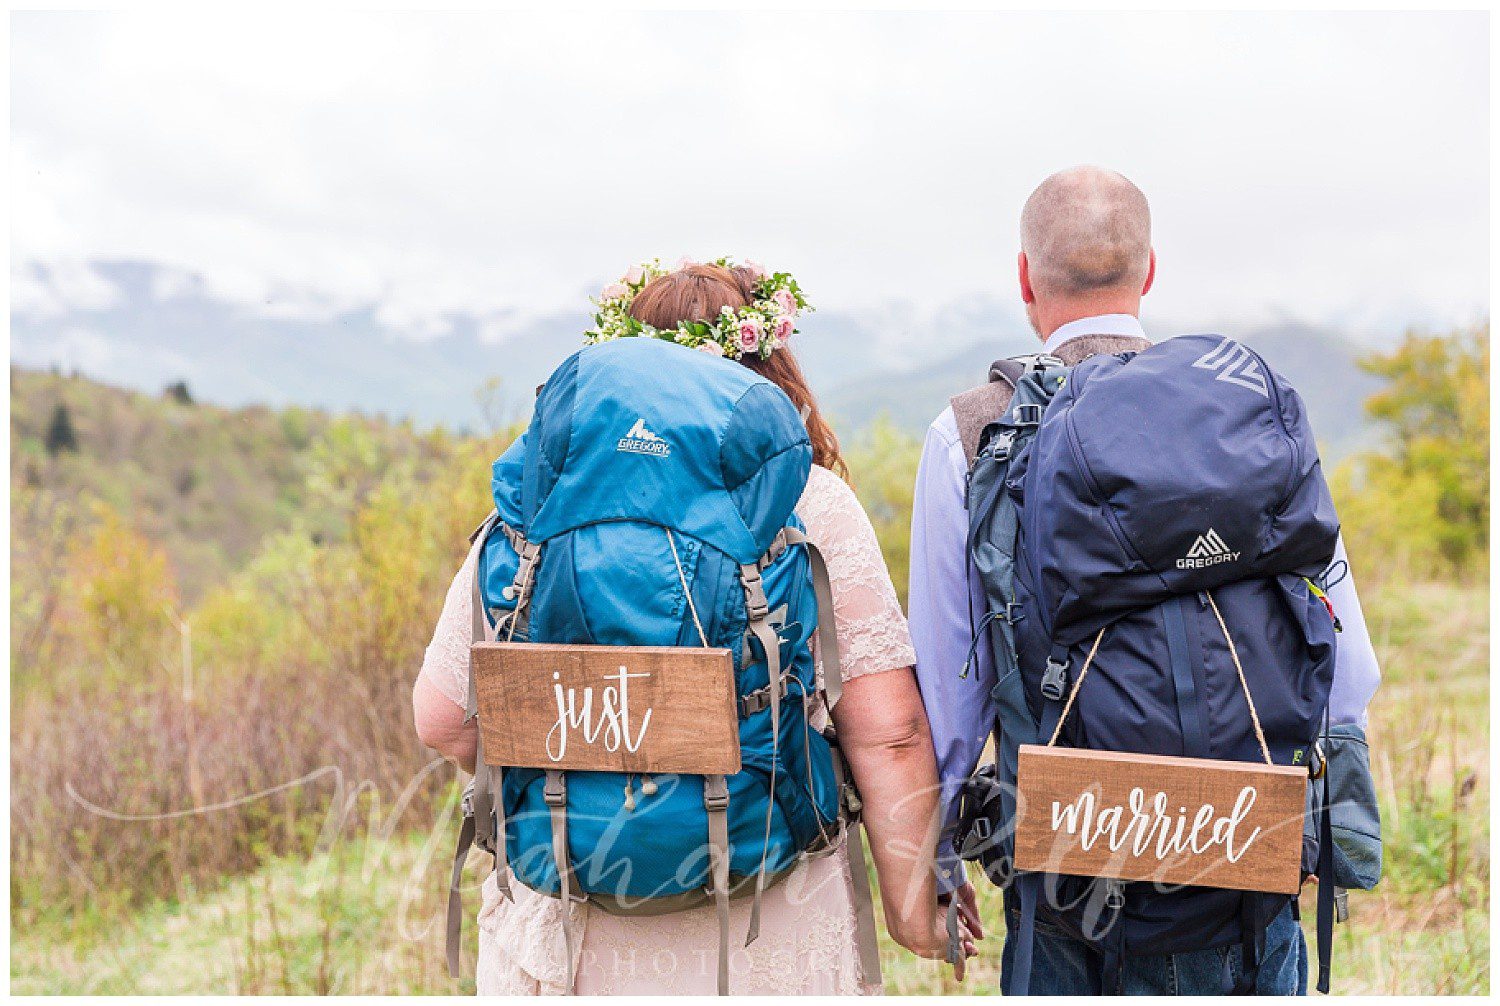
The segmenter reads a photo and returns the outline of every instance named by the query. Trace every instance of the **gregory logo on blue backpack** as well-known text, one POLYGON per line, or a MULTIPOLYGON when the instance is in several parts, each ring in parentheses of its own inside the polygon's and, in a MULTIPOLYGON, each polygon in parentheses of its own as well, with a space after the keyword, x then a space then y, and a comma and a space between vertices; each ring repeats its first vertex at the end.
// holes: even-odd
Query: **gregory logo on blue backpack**
MULTIPOLYGON (((807 482, 813 452, 797 409, 777 386, 735 363, 654 338, 626 338, 584 348, 562 364, 540 390, 527 432, 493 465, 494 512, 477 534, 474 641, 726 649, 733 656, 741 770, 733 775, 644 774, 528 768, 487 762, 482 745, 454 869, 448 925, 450 969, 457 971, 458 883, 469 840, 495 855, 502 891, 512 878, 538 892, 619 914, 654 914, 714 905, 720 925, 718 988, 728 991, 730 898, 752 898, 747 943, 757 936, 762 892, 788 875, 804 856, 833 849, 847 837, 856 897, 868 907, 869 889, 858 833, 857 802, 826 715, 838 699, 841 681, 826 567, 794 511, 807 482), (811 643, 816 633, 824 673, 816 674, 811 643), (653 456, 644 466, 629 455, 653 456)), ((861 909, 860 962, 866 981, 879 981, 872 912, 861 909)), ((573 967, 573 914, 565 913, 564 933, 573 967)), ((471 665, 469 714, 478 712, 471 665)))
MULTIPOLYGON (((1291 901, 1288 895, 1195 887, 1163 889, 1151 883, 1014 871, 1013 857, 1018 748, 1054 742, 1083 750, 1300 766, 1322 736, 1334 667, 1335 625, 1315 583, 1333 559, 1338 525, 1302 400, 1252 349, 1219 336, 1183 336, 1137 352, 1095 356, 1070 369, 1048 356, 994 366, 991 378, 1012 385, 1011 404, 986 429, 969 475, 969 550, 988 608, 973 645, 989 645, 996 668, 996 764, 982 768, 966 787, 957 838, 960 855, 981 862, 990 878, 1008 888, 1006 903, 1019 925, 1007 994, 1027 993, 1035 919, 1094 947, 1102 955, 1105 991, 1113 990, 1124 957, 1238 946, 1242 965, 1225 990, 1253 990, 1266 925, 1291 901), (1224 394, 1220 381, 1255 393, 1224 394)), ((1311 790, 1303 831, 1302 871, 1319 874, 1333 911, 1327 773, 1311 790)), ((1320 896, 1319 983, 1326 991, 1328 946, 1320 896)))
POLYGON ((617 442, 617 450, 625 452, 662 456, 670 454, 670 446, 661 438, 648 429, 643 418, 638 418, 627 434, 617 442))

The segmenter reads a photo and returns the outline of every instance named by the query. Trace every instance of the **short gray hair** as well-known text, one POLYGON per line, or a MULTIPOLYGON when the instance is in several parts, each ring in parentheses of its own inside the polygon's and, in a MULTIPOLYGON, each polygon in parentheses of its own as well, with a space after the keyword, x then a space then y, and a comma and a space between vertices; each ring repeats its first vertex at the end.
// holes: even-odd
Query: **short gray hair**
POLYGON ((1119 173, 1089 165, 1060 170, 1043 181, 1026 201, 1021 218, 1021 247, 1026 254, 1033 288, 1069 294, 1143 284, 1148 273, 1151 248, 1151 226, 1149 204, 1140 189, 1119 173))

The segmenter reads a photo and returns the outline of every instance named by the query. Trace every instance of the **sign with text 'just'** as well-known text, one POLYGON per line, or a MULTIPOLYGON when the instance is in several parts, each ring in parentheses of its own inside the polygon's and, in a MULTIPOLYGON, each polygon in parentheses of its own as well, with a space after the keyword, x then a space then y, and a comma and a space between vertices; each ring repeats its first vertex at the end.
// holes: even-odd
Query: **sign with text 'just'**
POLYGON ((1308 775, 1306 768, 1022 745, 1019 756, 1015 865, 1020 870, 1265 892, 1295 894, 1301 884, 1301 851, 1308 775))
POLYGON ((734 774, 740 770, 735 680, 730 650, 669 647, 624 647, 494 642, 473 644, 472 655, 485 761, 497 766, 646 773, 734 774))

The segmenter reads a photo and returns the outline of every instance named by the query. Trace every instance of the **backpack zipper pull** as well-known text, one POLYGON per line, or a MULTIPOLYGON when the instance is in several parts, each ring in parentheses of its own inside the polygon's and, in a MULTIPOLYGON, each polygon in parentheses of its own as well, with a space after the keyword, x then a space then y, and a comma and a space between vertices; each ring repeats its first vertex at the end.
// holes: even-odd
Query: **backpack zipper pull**
POLYGON ((624 809, 628 811, 633 811, 636 805, 629 776, 627 774, 624 790, 624 809))
POLYGON ((647 775, 642 775, 641 791, 644 796, 654 796, 658 791, 658 786, 654 779, 647 775))

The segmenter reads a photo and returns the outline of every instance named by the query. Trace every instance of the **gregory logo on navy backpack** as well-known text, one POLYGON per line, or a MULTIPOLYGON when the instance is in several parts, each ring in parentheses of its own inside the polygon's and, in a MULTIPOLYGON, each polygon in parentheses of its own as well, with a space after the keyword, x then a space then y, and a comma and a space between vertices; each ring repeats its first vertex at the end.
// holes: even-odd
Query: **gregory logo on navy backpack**
MULTIPOLYGON (((983 585, 987 611, 973 645, 989 645, 996 664, 997 761, 971 780, 961 813, 959 852, 1004 886, 1020 930, 1008 993, 1027 992, 1034 919, 1091 944, 1102 954, 1106 993, 1126 957, 1235 946, 1242 950, 1237 974, 1225 991, 1253 989, 1266 924, 1287 906, 1288 896, 1197 887, 1162 890, 1156 884, 1015 872, 1012 861, 1018 748, 1054 742, 1087 750, 1307 766, 1324 724, 1333 671, 1335 625, 1312 583, 1331 562, 1339 529, 1304 408, 1296 392, 1249 348, 1219 336, 1184 336, 1136 353, 1095 356, 1070 369, 1051 357, 996 369, 1015 389, 1011 404, 987 429, 969 477, 970 555, 983 585)), ((1304 827, 1303 872, 1310 873, 1327 862, 1326 815, 1321 808, 1304 827)), ((1320 986, 1327 983, 1327 949, 1320 938, 1320 986)))
POLYGON ((1231 549, 1213 528, 1209 528, 1207 532, 1197 537, 1186 556, 1177 560, 1177 565, 1179 569, 1202 568, 1219 563, 1239 560, 1240 553, 1231 549))
MULTIPOLYGON (((585 348, 565 361, 540 390, 529 429, 493 466, 494 513, 477 534, 474 640, 611 646, 727 649, 733 658, 741 771, 731 775, 647 774, 509 766, 480 755, 454 870, 449 915, 449 968, 457 970, 458 881, 469 840, 495 855, 502 891, 513 879, 536 891, 617 914, 655 914, 712 905, 719 919, 719 989, 728 991, 729 899, 753 898, 747 943, 758 933, 761 894, 791 872, 805 855, 834 850, 847 834, 856 898, 868 903, 869 892, 857 827, 858 804, 824 717, 838 699, 841 681, 826 567, 794 512, 809 475, 812 452, 800 415, 781 389, 736 363, 653 338, 626 338, 585 348), (824 674, 815 673, 812 641, 816 633, 824 674)), ((861 965, 868 981, 878 981, 872 914, 862 910, 861 965)), ((571 986, 575 934, 565 914, 571 986)), ((469 714, 479 712, 471 664, 469 714)))

